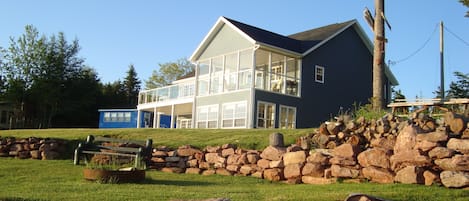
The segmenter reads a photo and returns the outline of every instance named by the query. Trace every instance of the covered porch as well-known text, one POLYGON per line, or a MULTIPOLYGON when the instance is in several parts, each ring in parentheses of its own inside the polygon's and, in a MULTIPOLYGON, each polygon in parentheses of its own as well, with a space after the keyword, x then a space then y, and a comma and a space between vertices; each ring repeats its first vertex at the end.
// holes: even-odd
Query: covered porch
MULTIPOLYGON (((152 113, 148 119, 144 120, 150 122, 145 122, 145 124, 152 128, 192 128, 193 122, 192 112, 193 108, 193 101, 188 102, 168 104, 164 105, 160 104, 148 104, 143 106, 139 104, 138 111, 138 117, 142 117, 140 114, 144 111, 152 113)), ((137 128, 141 128, 145 126, 138 123, 137 128)), ((142 122, 140 119, 136 122, 142 122)))

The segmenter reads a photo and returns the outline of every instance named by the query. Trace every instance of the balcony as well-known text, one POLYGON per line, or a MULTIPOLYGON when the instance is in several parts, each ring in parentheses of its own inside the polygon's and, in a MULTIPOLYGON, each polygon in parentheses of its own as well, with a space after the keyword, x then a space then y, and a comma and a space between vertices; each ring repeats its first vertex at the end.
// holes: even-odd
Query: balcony
POLYGON ((159 103, 167 101, 171 101, 193 97, 195 96, 195 85, 194 80, 190 82, 186 82, 153 89, 141 91, 139 93, 138 104, 142 104, 159 103))

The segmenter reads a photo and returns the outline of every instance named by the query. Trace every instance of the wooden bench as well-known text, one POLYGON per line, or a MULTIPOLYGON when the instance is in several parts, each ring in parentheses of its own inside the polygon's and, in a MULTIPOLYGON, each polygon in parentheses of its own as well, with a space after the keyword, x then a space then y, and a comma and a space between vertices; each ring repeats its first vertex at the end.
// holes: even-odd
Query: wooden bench
POLYGON ((133 167, 137 168, 140 166, 140 162, 145 160, 146 163, 151 156, 153 139, 149 139, 145 141, 137 140, 132 140, 120 139, 105 137, 89 135, 84 143, 79 143, 77 148, 75 149, 74 158, 74 164, 77 165, 80 163, 80 158, 86 154, 98 154, 116 156, 121 156, 134 158, 135 163, 133 167), (125 147, 111 146, 107 146, 101 145, 104 143, 117 143, 127 145, 135 145, 139 147, 125 147))

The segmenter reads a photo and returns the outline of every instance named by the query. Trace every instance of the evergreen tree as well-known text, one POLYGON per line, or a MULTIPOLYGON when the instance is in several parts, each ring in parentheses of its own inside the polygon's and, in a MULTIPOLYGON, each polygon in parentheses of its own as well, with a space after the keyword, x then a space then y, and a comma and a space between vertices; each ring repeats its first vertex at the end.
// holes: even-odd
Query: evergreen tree
POLYGON ((141 81, 138 78, 133 64, 131 64, 130 66, 129 64, 129 69, 126 73, 127 75, 124 80, 123 82, 123 86, 127 100, 127 107, 130 108, 136 108, 138 99, 138 93, 139 95, 141 81))

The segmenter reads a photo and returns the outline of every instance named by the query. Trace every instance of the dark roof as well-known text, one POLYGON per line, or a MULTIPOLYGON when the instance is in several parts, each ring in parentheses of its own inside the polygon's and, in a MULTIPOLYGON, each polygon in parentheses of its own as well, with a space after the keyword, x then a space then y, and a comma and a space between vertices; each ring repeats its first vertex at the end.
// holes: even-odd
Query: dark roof
POLYGON ((235 20, 224 17, 228 21, 250 37, 255 41, 270 45, 292 51, 302 53, 313 47, 313 46, 326 39, 354 21, 355 20, 348 21, 346 22, 333 24, 318 28, 294 34, 289 36, 285 36, 262 29, 249 25, 239 22, 235 20))

